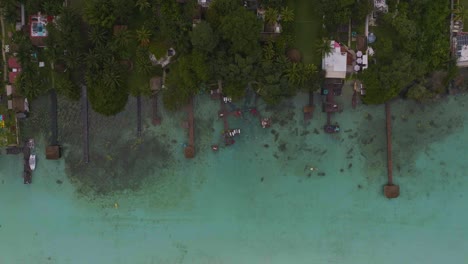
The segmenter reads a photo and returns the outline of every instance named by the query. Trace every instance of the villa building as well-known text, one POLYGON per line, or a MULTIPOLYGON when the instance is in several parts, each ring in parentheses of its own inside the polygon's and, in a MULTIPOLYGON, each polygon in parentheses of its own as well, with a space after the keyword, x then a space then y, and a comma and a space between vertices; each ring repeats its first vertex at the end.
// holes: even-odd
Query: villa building
POLYGON ((325 78, 330 78, 345 79, 347 72, 348 52, 343 52, 339 43, 335 41, 330 41, 331 48, 331 52, 325 54, 322 60, 322 69, 326 71, 325 78))

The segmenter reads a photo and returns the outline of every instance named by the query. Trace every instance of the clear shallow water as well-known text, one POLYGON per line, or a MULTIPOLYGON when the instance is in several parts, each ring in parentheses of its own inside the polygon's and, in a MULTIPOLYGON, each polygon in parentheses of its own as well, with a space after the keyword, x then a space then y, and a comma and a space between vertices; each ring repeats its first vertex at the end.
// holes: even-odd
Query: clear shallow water
MULTIPOLYGON (((245 120, 230 119, 233 128, 241 127, 242 133, 235 146, 213 153, 210 149, 211 144, 218 142, 222 124, 216 117, 219 104, 203 97, 196 100, 196 159, 187 161, 183 157, 183 143, 187 141, 186 131, 180 126, 186 113, 163 113, 163 126, 153 128, 147 119, 142 140, 136 140, 135 100, 131 99, 126 111, 113 118, 106 118, 91 114, 91 165, 81 164, 80 125, 78 105, 60 101, 60 136, 66 155, 59 161, 46 161, 44 155, 47 138, 47 99, 41 99, 33 103, 35 116, 30 119, 25 131, 26 136, 35 135, 38 142, 38 164, 31 186, 22 185, 21 156, 0 156, 0 263, 463 263, 468 262, 467 204, 464 192, 467 188, 465 148, 468 136, 464 128, 468 115, 464 110, 468 97, 464 96, 449 98, 423 106, 408 102, 397 101, 392 104, 394 119, 394 181, 401 186, 401 197, 388 201, 382 194, 382 187, 386 183, 384 117, 384 106, 360 106, 355 111, 350 108, 350 89, 342 96, 346 111, 333 117, 342 127, 343 133, 333 136, 323 134, 321 128, 325 121, 325 114, 317 111, 310 125, 303 126, 301 109, 308 98, 299 96, 274 109, 260 109, 275 119, 272 129, 264 130, 250 116, 245 120), (318 167, 318 171, 310 172, 310 166, 318 167)), ((146 107, 144 111, 149 118, 150 108, 146 107)))

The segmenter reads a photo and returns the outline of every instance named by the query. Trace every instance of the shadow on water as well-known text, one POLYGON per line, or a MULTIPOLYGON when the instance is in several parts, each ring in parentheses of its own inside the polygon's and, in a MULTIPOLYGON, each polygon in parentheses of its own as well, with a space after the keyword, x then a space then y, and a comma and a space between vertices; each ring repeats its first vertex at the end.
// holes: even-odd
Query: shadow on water
MULTIPOLYGON (((152 135, 144 135, 140 138, 136 138, 136 102, 130 98, 125 110, 114 117, 106 117, 90 111, 90 164, 83 163, 82 131, 80 115, 80 102, 71 102, 59 97, 58 108, 59 144, 63 145, 66 173, 70 180, 77 188, 78 194, 92 198, 128 190, 135 191, 139 190, 149 177, 157 177, 160 172, 175 163, 170 144, 152 135)), ((42 97, 32 102, 33 113, 27 122, 23 124, 23 137, 47 138, 50 134, 48 98, 42 97)), ((150 103, 145 100, 144 104, 150 103)))
MULTIPOLYGON (((462 115, 451 109, 456 109, 461 102, 456 98, 445 98, 438 101, 422 104, 407 100, 399 100, 392 103, 393 158, 393 169, 395 177, 405 177, 418 176, 415 173, 415 161, 420 153, 425 151, 429 144, 444 140, 447 137, 459 131, 463 128, 463 124, 462 115)), ((378 106, 374 112, 365 110, 364 115, 359 124, 356 132, 347 133, 349 139, 355 140, 359 147, 361 154, 364 158, 367 170, 365 170, 366 178, 370 181, 376 180, 376 174, 383 179, 386 175, 386 136, 385 131, 384 106, 378 106)))

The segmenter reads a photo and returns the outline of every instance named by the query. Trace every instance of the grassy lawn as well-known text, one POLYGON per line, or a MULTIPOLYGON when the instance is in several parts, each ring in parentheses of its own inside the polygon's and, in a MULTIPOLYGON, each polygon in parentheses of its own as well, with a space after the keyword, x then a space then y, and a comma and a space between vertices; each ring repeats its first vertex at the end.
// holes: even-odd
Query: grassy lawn
POLYGON ((303 59, 304 63, 312 63, 318 65, 321 63, 321 56, 316 51, 316 43, 320 38, 320 34, 322 23, 321 18, 318 14, 316 0, 289 0, 289 5, 295 12, 295 23, 296 45, 303 55, 303 59))

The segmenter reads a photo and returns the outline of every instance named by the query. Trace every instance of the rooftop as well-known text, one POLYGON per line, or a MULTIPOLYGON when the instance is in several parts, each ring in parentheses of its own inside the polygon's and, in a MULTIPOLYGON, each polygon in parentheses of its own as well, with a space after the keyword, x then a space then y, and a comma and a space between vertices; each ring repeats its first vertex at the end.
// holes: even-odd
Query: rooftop
POLYGON ((325 78, 338 78, 342 79, 346 78, 347 64, 347 52, 341 52, 341 48, 338 42, 332 41, 330 43, 332 50, 330 53, 325 55, 322 61, 322 69, 326 71, 325 78))

